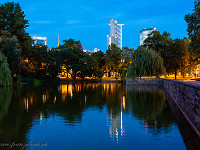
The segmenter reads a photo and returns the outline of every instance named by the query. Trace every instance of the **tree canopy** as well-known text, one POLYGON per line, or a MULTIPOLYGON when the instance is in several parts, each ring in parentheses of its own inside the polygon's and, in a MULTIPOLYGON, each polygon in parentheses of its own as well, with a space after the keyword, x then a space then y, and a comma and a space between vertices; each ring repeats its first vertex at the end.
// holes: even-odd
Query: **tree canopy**
POLYGON ((130 48, 126 46, 127 47, 123 47, 122 50, 122 67, 120 68, 124 69, 128 69, 129 64, 130 66, 131 60, 131 56, 134 50, 133 48, 130 48))
POLYGON ((98 68, 101 69, 103 69, 106 64, 106 60, 105 55, 102 51, 99 51, 94 53, 90 56, 92 57, 96 60, 98 68))
POLYGON ((175 79, 176 77, 177 71, 179 68, 181 72, 182 70, 184 74, 186 69, 189 63, 189 53, 187 43, 182 39, 175 39, 174 42, 169 45, 166 50, 165 53, 164 57, 165 63, 166 68, 168 73, 175 73, 175 79))
POLYGON ((196 0, 194 3, 194 10, 193 10, 194 12, 190 14, 187 14, 185 17, 185 21, 186 21, 188 26, 187 31, 189 36, 191 40, 190 47, 191 47, 191 51, 196 57, 196 61, 197 61, 199 57, 200 59, 200 1, 198 0, 196 0))
POLYGON ((87 54, 83 51, 83 47, 80 42, 81 41, 75 41, 74 39, 70 39, 68 40, 64 40, 63 42, 64 44, 59 47, 60 50, 62 63, 67 67, 68 71, 72 69, 72 75, 73 79, 75 79, 77 75, 78 72, 83 80, 86 76, 91 77, 95 72, 97 68, 97 63, 94 58, 87 54))
POLYGON ((4 40, 2 40, 0 49, 7 58, 7 61, 9 65, 10 71, 11 69, 12 76, 17 73, 19 72, 20 64, 20 60, 21 50, 19 49, 18 42, 17 38, 14 36, 10 38, 3 38, 5 37, 1 38, 4 40))
POLYGON ((138 50, 135 50, 132 56, 132 62, 129 67, 127 73, 127 77, 132 78, 134 78, 138 76, 157 76, 161 75, 165 73, 164 63, 163 60, 155 50, 151 49, 147 49, 142 46, 141 46, 136 49, 138 50))
POLYGON ((22 10, 19 4, 20 3, 8 2, 4 4, 1 4, 0 7, 0 30, 5 30, 9 32, 12 36, 16 36, 17 38, 22 51, 22 54, 26 54, 27 55, 31 48, 32 40, 28 33, 26 33, 25 29, 29 26, 28 24, 28 20, 25 19, 25 14, 22 10))
POLYGON ((171 34, 166 32, 165 30, 162 35, 159 31, 153 31, 148 37, 148 38, 144 40, 144 44, 143 46, 149 49, 153 49, 157 52, 161 53, 164 49, 165 50, 168 45, 172 42, 173 42, 173 39, 171 38, 171 34))
POLYGON ((120 62, 121 64, 122 54, 122 50, 114 44, 112 42, 111 46, 108 46, 108 48, 106 52, 106 66, 112 68, 113 72, 113 76, 114 74, 115 69, 118 69, 120 62))

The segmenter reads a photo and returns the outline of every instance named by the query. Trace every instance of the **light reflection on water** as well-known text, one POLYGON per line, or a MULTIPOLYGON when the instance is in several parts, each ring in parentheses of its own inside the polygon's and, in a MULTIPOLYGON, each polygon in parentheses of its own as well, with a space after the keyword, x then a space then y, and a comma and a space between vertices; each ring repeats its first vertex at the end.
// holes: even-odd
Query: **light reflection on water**
MULTIPOLYGON (((1 102, 0 121, 0 140, 8 142, 27 142, 48 141, 48 146, 44 149, 131 149, 158 149, 186 149, 184 142, 166 100, 164 92, 157 87, 127 87, 122 84, 101 84, 69 84, 34 87, 25 87, 14 89, 0 90, 4 97, 0 97, 1 102), (6 104, 4 100, 6 98, 6 104)), ((27 149, 33 149, 36 147, 27 147, 27 149)), ((42 149, 42 147, 37 147, 37 149, 42 149)))

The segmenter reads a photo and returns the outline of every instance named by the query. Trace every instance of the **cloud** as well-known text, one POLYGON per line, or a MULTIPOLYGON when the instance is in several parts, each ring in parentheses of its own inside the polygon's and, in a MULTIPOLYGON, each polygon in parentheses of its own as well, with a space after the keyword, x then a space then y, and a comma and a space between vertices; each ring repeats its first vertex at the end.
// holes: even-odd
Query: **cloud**
POLYGON ((51 21, 46 20, 43 20, 39 21, 34 21, 30 23, 41 24, 51 24, 53 22, 51 21))
POLYGON ((70 25, 74 24, 78 24, 82 22, 81 20, 70 20, 66 21, 66 24, 70 25))

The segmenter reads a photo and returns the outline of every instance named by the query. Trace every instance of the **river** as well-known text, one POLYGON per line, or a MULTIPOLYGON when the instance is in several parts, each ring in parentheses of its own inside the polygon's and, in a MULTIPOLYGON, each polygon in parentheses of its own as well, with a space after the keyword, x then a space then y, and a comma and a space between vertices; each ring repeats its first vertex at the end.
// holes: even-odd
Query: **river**
POLYGON ((168 104, 164 91, 158 87, 148 87, 143 86, 137 87, 127 87, 123 84, 111 83, 100 84, 100 83, 93 84, 72 84, 52 85, 28 86, 9 88, 0 88, 0 148, 9 149, 7 148, 20 149, 42 149, 85 150, 112 150, 140 150, 144 149, 173 150, 183 150, 188 148, 187 143, 185 143, 176 120, 168 104))

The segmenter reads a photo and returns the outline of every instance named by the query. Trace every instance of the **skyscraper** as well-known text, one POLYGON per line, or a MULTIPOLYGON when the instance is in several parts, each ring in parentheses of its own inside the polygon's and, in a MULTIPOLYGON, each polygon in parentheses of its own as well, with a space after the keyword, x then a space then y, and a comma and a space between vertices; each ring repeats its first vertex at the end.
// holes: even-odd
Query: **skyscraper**
POLYGON ((114 19, 110 20, 110 25, 109 23, 110 27, 110 33, 111 34, 107 35, 107 47, 113 43, 117 45, 117 47, 121 48, 122 50, 122 25, 125 25, 123 24, 117 24, 117 20, 112 20, 114 19))
POLYGON ((47 37, 41 37, 33 36, 34 43, 36 44, 40 44, 44 46, 47 46, 47 37))
POLYGON ((147 36, 152 33, 152 32, 157 30, 157 28, 150 28, 146 29, 146 28, 140 31, 140 46, 143 45, 144 40, 149 37, 147 36))

